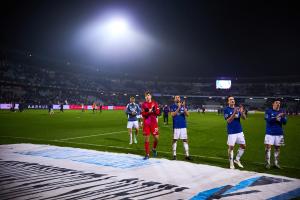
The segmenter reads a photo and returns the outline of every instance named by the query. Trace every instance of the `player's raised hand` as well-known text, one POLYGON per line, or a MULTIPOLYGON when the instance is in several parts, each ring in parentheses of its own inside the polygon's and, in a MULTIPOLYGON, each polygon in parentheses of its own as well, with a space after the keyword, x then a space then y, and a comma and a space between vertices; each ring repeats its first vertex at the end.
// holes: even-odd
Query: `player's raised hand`
POLYGON ((245 112, 243 111, 245 111, 243 106, 240 106, 239 111, 243 113, 245 112))
POLYGON ((178 107, 181 107, 182 103, 180 102, 178 102, 178 107))
POLYGON ((275 117, 284 117, 285 115, 285 113, 283 112, 281 113, 280 113, 275 117))
POLYGON ((235 107, 234 110, 234 114, 237 114, 235 113, 239 112, 239 108, 237 107, 235 107))

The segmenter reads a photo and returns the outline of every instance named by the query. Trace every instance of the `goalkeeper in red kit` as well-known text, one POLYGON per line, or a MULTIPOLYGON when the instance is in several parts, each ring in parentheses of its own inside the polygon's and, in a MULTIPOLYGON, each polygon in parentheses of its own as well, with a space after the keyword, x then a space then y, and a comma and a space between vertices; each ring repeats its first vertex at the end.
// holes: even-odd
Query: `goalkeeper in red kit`
POLYGON ((154 157, 158 156, 157 155, 156 147, 157 147, 159 137, 158 126, 157 117, 160 113, 160 110, 157 103, 153 100, 152 101, 152 96, 150 92, 145 92, 145 100, 147 100, 143 103, 141 108, 144 121, 143 132, 145 138, 145 142, 144 144, 146 155, 144 159, 145 160, 149 159, 150 149, 149 141, 150 137, 150 134, 152 134, 154 138, 152 152, 154 157))

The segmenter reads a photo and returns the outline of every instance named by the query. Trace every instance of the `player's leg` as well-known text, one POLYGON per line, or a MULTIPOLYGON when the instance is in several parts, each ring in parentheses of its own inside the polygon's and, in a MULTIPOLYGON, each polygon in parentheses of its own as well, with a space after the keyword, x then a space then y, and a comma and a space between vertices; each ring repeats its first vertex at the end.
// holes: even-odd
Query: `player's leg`
POLYGON ((146 156, 145 154, 144 160, 149 159, 150 151, 150 147, 149 143, 150 135, 145 135, 144 138, 144 145, 146 156))
POLYGON ((157 157, 157 151, 156 149, 158 144, 159 136, 158 127, 157 125, 153 125, 155 126, 151 127, 151 132, 153 136, 153 145, 152 149, 153 157, 157 157))
POLYGON ((281 168, 279 164, 280 147, 284 142, 283 136, 273 136, 275 137, 274 148, 274 165, 275 167, 280 169, 281 168))
POLYGON ((177 145, 177 141, 179 138, 179 133, 180 135, 179 130, 180 129, 175 128, 173 131, 173 141, 172 145, 173 155, 173 160, 176 160, 176 153, 177 145))
POLYGON ((154 139, 153 137, 154 141, 153 142, 152 154, 153 152, 153 157, 157 157, 157 150, 156 149, 158 144, 159 136, 158 134, 155 135, 153 134, 154 139))
POLYGON ((132 142, 132 128, 128 128, 129 139, 129 143, 131 146, 132 142))
POLYGON ((185 152, 185 159, 187 160, 191 160, 189 153, 189 149, 188 140, 187 139, 183 139, 183 144, 185 152))
POLYGON ((271 149, 272 145, 268 144, 266 144, 265 147, 265 167, 268 169, 271 167, 270 162, 271 153, 271 149))
POLYGON ((228 155, 230 167, 230 169, 234 169, 234 167, 235 169, 233 160, 234 156, 234 152, 233 151, 237 136, 237 134, 228 134, 228 138, 227 142, 228 148, 228 155))
POLYGON ((271 165, 270 165, 271 149, 271 148, 274 143, 274 136, 269 135, 265 135, 265 142, 264 140, 265 146, 265 166, 268 170, 269 169, 271 165))
POLYGON ((138 142, 137 138, 139 130, 139 128, 135 128, 134 141, 135 144, 139 143, 138 142))
POLYGON ((279 158, 280 150, 280 146, 274 146, 274 165, 275 167, 280 169, 281 168, 279 164, 279 158))
POLYGON ((133 122, 129 121, 127 122, 127 126, 129 137, 129 143, 131 146, 132 142, 132 132, 133 122))
POLYGON ((149 126, 145 126, 143 127, 144 143, 145 152, 146 154, 144 160, 149 159, 150 149, 149 139, 150 137, 150 128, 149 126))
POLYGON ((172 147, 173 153, 173 160, 176 160, 177 159, 176 156, 177 143, 177 139, 173 139, 172 147))
POLYGON ((137 134, 138 136, 139 128, 138 121, 134 121, 134 126, 133 126, 135 129, 135 134, 133 134, 133 140, 136 145, 137 143, 137 134))
POLYGON ((183 145, 185 152, 185 159, 187 160, 191 160, 189 154, 189 148, 187 134, 187 129, 185 128, 181 128, 180 130, 180 134, 179 138, 182 139, 183 143, 183 145))
POLYGON ((237 137, 237 141, 235 141, 239 144, 239 148, 237 153, 236 158, 234 161, 234 163, 235 163, 241 168, 243 168, 243 166, 240 161, 240 159, 244 153, 246 146, 246 144, 243 132, 239 133, 238 133, 237 137))
POLYGON ((236 159, 235 157, 234 163, 236 163, 240 168, 244 168, 242 164, 241 163, 240 159, 244 153, 246 146, 245 144, 240 144, 239 148, 237 152, 236 159))
POLYGON ((233 160, 234 154, 233 152, 234 146, 228 145, 228 154, 230 166, 230 169, 234 169, 234 167, 235 169, 233 160))

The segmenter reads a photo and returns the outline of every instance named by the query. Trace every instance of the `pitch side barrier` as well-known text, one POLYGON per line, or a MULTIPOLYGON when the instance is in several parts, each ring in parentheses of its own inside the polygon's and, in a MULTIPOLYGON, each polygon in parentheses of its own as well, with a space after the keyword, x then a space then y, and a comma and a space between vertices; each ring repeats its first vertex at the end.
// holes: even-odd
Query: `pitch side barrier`
MULTIPOLYGON (((82 106, 80 105, 70 104, 72 105, 63 105, 63 109, 66 110, 81 110, 82 108, 82 106)), ((102 110, 124 110, 125 108, 125 106, 104 106, 103 105, 102 110)), ((48 106, 46 105, 27 105, 27 107, 25 108, 32 109, 48 109, 48 106)), ((3 110, 8 110, 12 108, 14 106, 11 104, 0 104, 0 109, 3 110)), ((92 105, 84 105, 84 110, 91 110, 93 109, 92 105)), ((60 109, 60 105, 58 104, 53 104, 53 108, 54 110, 58 110, 60 109)), ((14 110, 19 108, 19 104, 15 104, 14 110)), ((98 110, 100 109, 98 105, 96 109, 98 110)))

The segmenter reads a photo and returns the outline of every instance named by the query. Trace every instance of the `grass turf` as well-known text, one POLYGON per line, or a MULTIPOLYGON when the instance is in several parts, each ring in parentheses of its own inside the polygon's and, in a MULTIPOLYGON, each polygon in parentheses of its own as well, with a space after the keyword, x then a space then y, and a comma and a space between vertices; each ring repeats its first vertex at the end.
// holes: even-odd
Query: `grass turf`
MULTIPOLYGON (((28 110, 21 113, 18 112, 14 113, 7 111, 0 111, 0 144, 27 143, 46 144, 84 148, 105 151, 139 154, 144 155, 143 137, 141 130, 138 139, 138 144, 129 145, 129 140, 126 127, 127 119, 123 111, 108 111, 98 112, 94 114, 90 111, 83 112, 79 111, 66 111, 63 113, 56 111, 54 115, 49 116, 46 110, 28 110)), ((267 170, 264 167, 264 137, 265 123, 263 114, 250 114, 247 120, 242 121, 243 130, 246 138, 247 148, 242 159, 244 166, 244 170, 261 172, 282 175, 291 177, 300 178, 300 120, 299 116, 290 116, 285 127, 285 145, 281 150, 280 160, 283 168, 279 170, 274 168, 267 170)), ((190 153, 194 163, 200 163, 218 166, 228 168, 226 139, 227 141, 226 126, 226 122, 221 114, 220 116, 214 113, 198 114, 200 113, 191 113, 188 119, 188 132, 190 147, 190 153)), ((169 125, 164 125, 161 118, 159 118, 160 138, 158 149, 159 157, 170 159, 172 158, 171 148, 172 140, 172 121, 170 116, 169 121, 169 125)), ((178 160, 184 159, 182 142, 179 141, 177 147, 178 160)))

